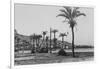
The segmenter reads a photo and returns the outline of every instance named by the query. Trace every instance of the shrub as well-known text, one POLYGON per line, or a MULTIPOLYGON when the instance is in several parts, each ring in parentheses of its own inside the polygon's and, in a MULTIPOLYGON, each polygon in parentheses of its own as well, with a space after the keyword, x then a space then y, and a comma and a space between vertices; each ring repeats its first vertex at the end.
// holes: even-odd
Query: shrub
POLYGON ((41 48, 39 52, 40 53, 48 53, 48 49, 46 48, 41 48))
POLYGON ((65 56, 67 55, 66 51, 64 49, 60 49, 58 53, 58 55, 65 56))
POLYGON ((31 53, 35 53, 35 49, 33 48, 32 47, 31 53))

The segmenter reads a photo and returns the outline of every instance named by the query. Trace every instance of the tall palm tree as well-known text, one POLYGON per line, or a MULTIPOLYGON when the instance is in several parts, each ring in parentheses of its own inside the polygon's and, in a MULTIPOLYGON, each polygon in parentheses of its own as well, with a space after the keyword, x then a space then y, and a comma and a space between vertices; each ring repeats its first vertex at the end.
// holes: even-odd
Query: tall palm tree
POLYGON ((67 22, 69 24, 72 31, 72 51, 73 57, 75 57, 74 48, 74 27, 76 26, 77 22, 76 23, 76 18, 82 15, 85 16, 86 16, 85 13, 81 13, 79 10, 79 7, 65 7, 64 5, 64 9, 60 9, 60 10, 62 13, 58 15, 57 16, 57 17, 60 16, 64 17, 66 19, 62 22, 67 22))
POLYGON ((54 45, 56 48, 56 33, 59 31, 55 29, 51 31, 54 33, 54 45))
POLYGON ((60 35, 58 36, 62 37, 62 49, 63 47, 64 41, 64 37, 67 36, 65 33, 60 33, 60 35))

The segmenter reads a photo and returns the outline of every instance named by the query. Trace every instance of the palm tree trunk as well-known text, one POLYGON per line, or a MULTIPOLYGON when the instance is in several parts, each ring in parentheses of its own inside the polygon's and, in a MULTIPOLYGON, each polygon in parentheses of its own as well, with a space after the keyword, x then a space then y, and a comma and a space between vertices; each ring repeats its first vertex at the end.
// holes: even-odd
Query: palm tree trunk
POLYGON ((56 33, 54 33, 54 49, 56 46, 56 33))
POLYGON ((51 46, 51 27, 50 30, 50 53, 52 53, 51 46))
POLYGON ((42 45, 44 46, 45 40, 45 35, 43 35, 42 45))
POLYGON ((43 35, 43 42, 45 38, 45 35, 43 35))
POLYGON ((48 52, 48 40, 46 40, 46 44, 47 50, 48 52))
POLYGON ((33 44, 32 47, 34 51, 35 49, 34 50, 35 47, 35 41, 36 40, 32 39, 33 44))
POLYGON ((74 27, 72 27, 72 53, 73 57, 75 57, 74 46, 74 27))
POLYGON ((64 37, 62 35, 62 49, 63 49, 64 37))
POLYGON ((55 46, 55 32, 54 34, 53 45, 53 49, 55 46))
POLYGON ((37 39, 38 43, 37 42, 38 47, 37 45, 38 51, 40 46, 38 45, 40 44, 39 41, 40 39, 39 38, 37 39))
POLYGON ((54 40, 56 36, 55 37, 55 32, 54 35, 54 40))

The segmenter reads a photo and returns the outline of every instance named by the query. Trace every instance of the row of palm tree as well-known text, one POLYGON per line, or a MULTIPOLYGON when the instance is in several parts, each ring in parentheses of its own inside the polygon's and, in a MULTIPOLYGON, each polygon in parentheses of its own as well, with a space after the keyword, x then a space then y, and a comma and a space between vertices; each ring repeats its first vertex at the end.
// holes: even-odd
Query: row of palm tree
MULTIPOLYGON (((54 29, 54 30, 50 29, 50 39, 49 36, 46 36, 47 33, 47 31, 44 31, 42 32, 42 35, 36 35, 36 34, 34 34, 30 36, 30 38, 33 43, 33 48, 34 46, 38 48, 41 48, 42 45, 45 45, 46 48, 48 49, 49 48, 50 54, 52 51, 51 50, 52 41, 53 41, 53 48, 55 48, 56 49, 57 46, 56 45, 57 45, 57 38, 56 38, 56 34, 58 31, 57 29, 54 29), (51 35, 53 33, 54 34, 54 38, 53 39, 51 39, 52 36, 51 35), (48 48, 48 40, 50 41, 50 44, 48 48), (42 43, 39 42, 40 40, 42 38, 42 43), (42 37, 43 37, 43 38, 42 37), (39 45, 40 44, 40 45, 39 45), (36 45, 36 46, 35 45, 36 45)), ((63 43, 64 43, 64 36, 67 36, 67 34, 66 33, 60 33, 59 37, 62 37, 62 47, 61 48, 65 48, 63 47, 63 43)))

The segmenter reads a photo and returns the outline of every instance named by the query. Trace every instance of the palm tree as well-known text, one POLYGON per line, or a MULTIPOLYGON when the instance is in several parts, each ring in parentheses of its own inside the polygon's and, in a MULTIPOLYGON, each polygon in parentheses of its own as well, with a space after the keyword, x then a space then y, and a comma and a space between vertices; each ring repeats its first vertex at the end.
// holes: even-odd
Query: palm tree
MULTIPOLYGON (((30 34, 30 39, 32 42, 32 43, 34 47, 35 41, 35 34, 31 35, 30 34)), ((30 43, 31 43, 31 42, 30 41, 30 43)))
POLYGON ((43 40, 44 42, 45 36, 47 33, 47 31, 44 31, 42 32, 43 36, 43 40))
POLYGON ((39 45, 40 42, 41 37, 42 39, 42 35, 37 35, 38 43, 39 45))
POLYGON ((40 42, 40 38, 42 38, 42 35, 34 35, 35 43, 36 47, 35 45, 35 52, 38 52, 39 50, 40 44, 39 46, 40 42))
POLYGON ((54 38, 56 38, 56 33, 59 31, 55 29, 51 31, 54 33, 54 38))
MULTIPOLYGON (((30 35, 30 39, 32 42, 32 52, 36 52, 35 43, 36 45, 35 41, 36 39, 36 35, 34 34, 32 35, 30 35)), ((30 41, 30 43, 31 43, 31 42, 30 41)))
POLYGON ((42 35, 37 35, 36 38, 38 48, 40 48, 40 40, 42 37, 42 35))
POLYGON ((47 52, 49 50, 48 47, 48 42, 49 38, 50 37, 46 36, 46 44, 47 52))
POLYGON ((52 34, 52 29, 50 27, 50 53, 52 53, 51 44, 52 46, 51 42, 52 34))
POLYGON ((62 49, 63 47, 64 41, 64 37, 67 36, 65 33, 60 33, 60 35, 58 36, 62 37, 62 49))
POLYGON ((44 31, 42 32, 43 36, 42 44, 39 46, 44 45, 45 45, 45 37, 47 33, 47 31, 44 31))
POLYGON ((57 17, 60 16, 64 17, 66 19, 62 22, 67 22, 69 24, 72 31, 72 51, 73 57, 75 57, 74 48, 74 27, 75 27, 77 23, 76 22, 76 18, 82 15, 85 16, 87 16, 85 14, 80 12, 79 9, 79 7, 64 7, 64 9, 60 9, 60 10, 62 13, 58 15, 57 16, 57 17))
POLYGON ((57 41, 56 37, 56 33, 59 31, 55 29, 51 31, 54 33, 54 47, 56 47, 56 39, 57 41))

